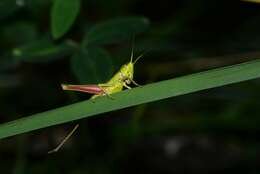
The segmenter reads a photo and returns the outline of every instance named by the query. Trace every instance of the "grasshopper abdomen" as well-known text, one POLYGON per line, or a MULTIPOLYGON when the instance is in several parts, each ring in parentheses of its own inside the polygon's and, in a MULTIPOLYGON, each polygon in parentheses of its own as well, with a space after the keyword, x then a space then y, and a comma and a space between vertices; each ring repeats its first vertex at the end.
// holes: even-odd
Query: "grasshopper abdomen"
POLYGON ((101 94, 105 93, 104 89, 101 87, 97 85, 71 85, 63 84, 61 85, 63 90, 69 90, 83 92, 91 94, 101 94))

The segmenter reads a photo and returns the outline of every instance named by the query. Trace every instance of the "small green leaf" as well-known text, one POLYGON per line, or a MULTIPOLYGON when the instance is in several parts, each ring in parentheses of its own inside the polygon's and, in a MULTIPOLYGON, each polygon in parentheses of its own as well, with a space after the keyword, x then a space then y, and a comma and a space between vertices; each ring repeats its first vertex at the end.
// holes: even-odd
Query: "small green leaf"
POLYGON ((78 52, 72 57, 71 62, 71 67, 73 72, 79 81, 83 84, 91 84, 102 83, 109 79, 112 75, 113 71, 112 60, 108 52, 105 50, 101 48, 95 47, 88 47, 87 49, 83 49, 78 52))
POLYGON ((91 44, 104 44, 117 43, 130 38, 136 35, 137 34, 144 32, 148 27, 149 26, 149 22, 147 18, 141 17, 120 17, 122 18, 113 19, 96 25, 91 28, 90 29, 86 35, 84 39, 84 45, 91 44))
POLYGON ((40 39, 42 40, 37 40, 28 44, 22 46, 17 48, 14 48, 12 52, 13 56, 16 57, 16 60, 20 60, 30 62, 39 62, 37 63, 47 62, 61 58, 62 58, 71 54, 73 53, 74 47, 70 44, 66 42, 57 45, 54 43, 49 39, 40 39))
POLYGON ((80 0, 54 0, 54 3, 52 7, 51 16, 51 31, 54 38, 57 39, 63 36, 70 28, 74 22, 79 12, 80 8, 80 0))

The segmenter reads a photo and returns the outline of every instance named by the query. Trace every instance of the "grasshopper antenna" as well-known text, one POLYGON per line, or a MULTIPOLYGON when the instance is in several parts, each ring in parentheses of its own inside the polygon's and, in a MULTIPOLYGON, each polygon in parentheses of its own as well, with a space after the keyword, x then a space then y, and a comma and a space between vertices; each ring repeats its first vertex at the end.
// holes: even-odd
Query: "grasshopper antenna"
POLYGON ((130 62, 133 62, 134 65, 140 58, 142 58, 145 53, 143 53, 134 60, 134 63, 133 60, 134 54, 135 40, 135 36, 133 35, 132 43, 132 47, 131 54, 130 62))
POLYGON ((132 47, 131 51, 130 62, 133 62, 134 53, 135 39, 135 35, 133 35, 132 38, 132 47))
POLYGON ((142 54, 136 58, 134 62, 132 63, 134 64, 141 58, 144 56, 144 53, 142 54))
POLYGON ((52 150, 48 151, 48 154, 54 153, 58 151, 65 143, 72 135, 76 130, 79 126, 79 124, 76 124, 73 129, 71 132, 70 130, 70 132, 62 141, 57 147, 52 150))

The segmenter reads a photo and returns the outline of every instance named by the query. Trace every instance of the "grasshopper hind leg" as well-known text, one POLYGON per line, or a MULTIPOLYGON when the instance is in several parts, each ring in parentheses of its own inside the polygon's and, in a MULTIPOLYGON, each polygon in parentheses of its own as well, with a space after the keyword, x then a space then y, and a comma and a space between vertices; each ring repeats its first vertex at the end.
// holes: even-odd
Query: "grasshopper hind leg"
POLYGON ((104 93, 104 96, 106 96, 110 99, 114 100, 116 98, 112 97, 109 93, 104 93))
POLYGON ((66 136, 65 137, 58 145, 57 147, 52 150, 48 151, 48 154, 54 153, 59 151, 59 150, 67 141, 77 129, 79 126, 79 124, 76 124, 73 129, 74 130, 70 131, 68 135, 66 136))

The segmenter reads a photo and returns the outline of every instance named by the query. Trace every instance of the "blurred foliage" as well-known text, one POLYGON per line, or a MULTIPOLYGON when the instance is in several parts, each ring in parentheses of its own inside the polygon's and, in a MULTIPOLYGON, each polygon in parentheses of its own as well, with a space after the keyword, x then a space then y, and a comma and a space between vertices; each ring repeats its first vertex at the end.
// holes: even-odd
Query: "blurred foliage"
POLYGON ((88 33, 84 39, 85 43, 85 46, 91 44, 89 45, 93 44, 95 45, 117 43, 130 37, 129 36, 129 35, 133 37, 137 34, 147 30, 149 22, 146 18, 138 17, 122 17, 120 18, 114 19, 97 25, 89 29, 88 33))
POLYGON ((88 47, 88 49, 84 49, 74 55, 71 60, 71 68, 75 74, 76 76, 82 84, 94 84, 98 82, 104 82, 112 76, 113 70, 113 63, 111 58, 108 52, 105 50, 101 48, 95 47, 88 47), (103 74, 99 72, 100 71, 104 72, 103 73, 103 74))
POLYGON ((52 8, 51 19, 51 29, 53 37, 57 39, 64 35, 70 28, 75 20, 80 10, 80 0, 54 0, 52 8))
MULTIPOLYGON (((96 83, 107 80, 113 72, 119 68, 121 64, 129 60, 133 36, 135 36, 135 54, 148 51, 144 58, 136 65, 135 80, 142 84, 222 66, 259 58, 260 54, 259 20, 260 16, 259 4, 243 1, 170 0, 160 1, 128 0, 123 1, 117 0, 70 0, 0 0, 0 104, 1 108, 0 117, 1 123, 23 117, 23 116, 56 108, 71 103, 88 99, 89 95, 61 91, 59 83, 96 83)), ((46 152, 57 144, 70 128, 65 126, 54 127, 7 139, 0 140, 0 164, 2 173, 92 173, 234 173, 259 173, 259 141, 258 137, 260 124, 259 113, 259 79, 220 88, 208 90, 133 108, 107 113, 105 117, 98 117, 81 120, 81 128, 59 153, 47 156, 46 152)))

